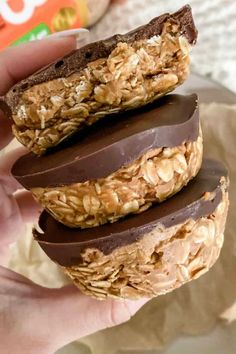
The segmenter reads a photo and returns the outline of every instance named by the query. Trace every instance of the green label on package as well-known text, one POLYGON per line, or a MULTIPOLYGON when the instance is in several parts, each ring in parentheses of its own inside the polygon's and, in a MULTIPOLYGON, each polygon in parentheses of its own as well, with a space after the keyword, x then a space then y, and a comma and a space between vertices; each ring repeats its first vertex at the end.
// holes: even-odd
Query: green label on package
POLYGON ((39 40, 45 37, 51 33, 50 29, 49 28, 46 24, 42 23, 24 35, 12 44, 12 45, 16 45, 26 42, 34 40, 39 40))

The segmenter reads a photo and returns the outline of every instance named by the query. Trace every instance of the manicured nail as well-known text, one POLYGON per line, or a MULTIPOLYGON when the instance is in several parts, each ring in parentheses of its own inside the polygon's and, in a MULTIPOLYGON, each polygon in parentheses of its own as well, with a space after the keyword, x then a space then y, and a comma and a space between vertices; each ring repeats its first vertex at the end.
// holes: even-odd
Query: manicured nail
POLYGON ((72 29, 64 31, 58 32, 52 34, 47 37, 49 39, 59 39, 69 37, 74 37, 76 38, 77 48, 81 47, 89 43, 90 41, 90 31, 84 28, 80 28, 78 29, 72 29))

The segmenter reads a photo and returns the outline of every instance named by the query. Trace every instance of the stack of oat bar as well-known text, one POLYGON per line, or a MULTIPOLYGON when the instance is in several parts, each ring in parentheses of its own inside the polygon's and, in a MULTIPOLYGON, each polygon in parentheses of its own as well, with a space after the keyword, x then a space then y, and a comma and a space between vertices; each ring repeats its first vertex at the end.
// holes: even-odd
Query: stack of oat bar
POLYGON ((221 249, 228 204, 228 178, 226 169, 218 161, 206 160, 202 163, 202 137, 199 119, 197 94, 182 96, 168 93, 184 82, 189 72, 189 53, 198 36, 191 13, 191 8, 187 5, 174 14, 165 14, 154 19, 146 25, 128 33, 90 44, 57 61, 14 86, 1 101, 3 108, 14 118, 13 131, 18 140, 32 151, 14 163, 12 172, 15 177, 45 209, 39 219, 39 225, 32 233, 46 254, 64 270, 84 293, 103 300, 108 297, 133 299, 156 296, 170 291, 206 272, 215 262, 221 249))

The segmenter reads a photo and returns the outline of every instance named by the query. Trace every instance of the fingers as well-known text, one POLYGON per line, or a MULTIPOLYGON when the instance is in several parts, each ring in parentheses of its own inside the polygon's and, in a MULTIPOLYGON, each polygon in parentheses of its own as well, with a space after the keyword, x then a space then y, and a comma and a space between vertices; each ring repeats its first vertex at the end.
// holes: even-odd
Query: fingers
POLYGON ((3 322, 2 327, 8 334, 7 338, 2 336, 0 347, 11 343, 11 352, 15 352, 15 344, 20 345, 22 352, 31 352, 27 348, 37 348, 36 344, 40 342, 42 345, 42 350, 32 352, 37 353, 52 353, 61 347, 73 341, 106 328, 112 326, 122 323, 130 319, 147 301, 147 299, 136 301, 121 300, 119 301, 109 299, 104 301, 96 300, 82 294, 73 286, 69 286, 59 289, 46 289, 35 284, 18 274, 7 269, 0 267, 0 302, 3 310, 3 322), (53 336, 48 335, 53 328, 53 336))
MULTIPOLYGON (((39 205, 35 201, 30 192, 23 190, 23 188, 15 179, 11 174, 11 170, 12 166, 16 160, 27 152, 27 148, 21 147, 7 153, 1 157, 0 162, 0 177, 2 196, 2 201, 7 199, 11 200, 10 206, 15 209, 15 213, 12 209, 12 214, 15 215, 18 213, 20 214, 21 221, 25 223, 30 222, 36 222, 39 216, 41 209, 39 205), (14 198, 10 196, 14 193, 14 198)), ((5 212, 3 208, 0 212, 0 214, 5 212)), ((5 200, 5 205, 7 203, 5 200)), ((14 223, 14 220, 11 221, 14 223)), ((8 203, 9 206, 9 200, 8 203)))
POLYGON ((1 227, 0 238, 0 247, 6 246, 15 241, 15 240, 24 230, 24 226, 22 222, 20 211, 17 203, 13 196, 8 196, 3 186, 0 183, 0 223, 1 227))
POLYGON ((22 190, 22 186, 10 175, 11 168, 16 159, 18 158, 27 151, 25 148, 21 147, 1 156, 0 161, 0 224, 1 228, 0 237, 0 264, 6 264, 9 254, 8 249, 9 245, 15 241, 25 230, 25 223, 30 222, 37 222, 40 212, 40 208, 34 200, 30 192, 22 190))
POLYGON ((148 300, 144 299, 135 301, 127 300, 113 300, 111 299, 103 301, 96 300, 82 294, 73 286, 69 286, 61 289, 52 290, 44 289, 48 294, 44 301, 43 309, 50 314, 50 318, 48 320, 54 328, 54 335, 56 335, 55 344, 57 346, 51 349, 56 350, 72 341, 106 328, 120 324, 129 320, 148 300), (66 329, 64 323, 71 323, 66 329))
POLYGON ((18 206, 21 216, 23 224, 24 223, 36 223, 38 220, 40 213, 42 209, 35 201, 30 192, 26 191, 18 191, 14 196, 18 206))
POLYGON ((9 144, 13 137, 12 132, 12 127, 11 129, 12 122, 4 116, 2 112, 0 110, 0 150, 2 149, 9 144))
POLYGON ((39 206, 34 202, 32 197, 29 192, 24 192, 18 193, 15 198, 13 195, 7 195, 4 186, 0 185, 0 265, 6 265, 9 257, 9 245, 16 241, 25 231, 25 222, 36 222, 39 214, 39 206))
MULTIPOLYGON (((16 82, 28 76, 44 66, 57 59, 57 58, 65 55, 76 48, 76 39, 72 37, 65 37, 67 38, 44 39, 46 40, 32 42, 15 47, 11 47, 0 53, 0 96, 5 94, 16 82)), ((0 150, 12 140, 11 122, 4 116, 0 110, 0 150)))
POLYGON ((0 225, 1 229, 0 234, 0 265, 7 265, 9 258, 9 245, 16 241, 26 230, 25 223, 36 223, 38 219, 41 210, 39 205, 34 201, 32 196, 30 192, 24 191, 19 192, 14 196, 7 196, 2 186, 0 184, 0 225))
POLYGON ((28 76, 42 67, 57 59, 59 57, 63 56, 76 48, 76 39, 72 37, 68 37, 66 38, 47 39, 40 41, 35 41, 15 47, 11 47, 0 53, 0 95, 4 95, 14 83, 28 76))
POLYGON ((11 174, 11 169, 15 161, 21 156, 27 153, 27 149, 23 147, 20 147, 16 149, 4 154, 0 157, 0 182, 4 188, 7 194, 9 195, 16 191, 16 190, 20 188, 21 189, 23 188, 15 179, 11 174))
MULTIPOLYGON (((53 353, 47 347, 46 342, 53 338, 48 332, 46 338, 44 328, 41 328, 41 323, 38 323, 40 312, 44 310, 41 309, 40 294, 41 288, 24 277, 3 267, 0 267, 0 339, 0 353, 23 353, 46 354, 53 353)), ((47 320, 47 316, 45 316, 45 320, 47 320)))

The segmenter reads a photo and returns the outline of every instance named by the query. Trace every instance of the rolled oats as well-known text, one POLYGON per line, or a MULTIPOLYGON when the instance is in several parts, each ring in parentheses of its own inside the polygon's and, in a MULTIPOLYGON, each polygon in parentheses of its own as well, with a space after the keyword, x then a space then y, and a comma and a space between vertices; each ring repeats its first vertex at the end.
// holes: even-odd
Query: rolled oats
POLYGON ((121 168, 117 171, 105 178, 93 181, 89 181, 61 187, 47 188, 35 188, 31 190, 36 200, 54 216, 58 220, 71 227, 79 227, 83 228, 92 227, 103 224, 107 222, 115 222, 120 218, 130 213, 139 213, 149 208, 153 203, 162 201, 176 193, 192 179, 198 173, 202 160, 202 139, 200 130, 200 135, 196 141, 184 143, 178 147, 170 148, 156 149, 149 151, 133 162, 129 165, 121 168), (176 169, 176 160, 180 167, 176 169))
POLYGON ((100 251, 91 250, 87 249, 82 256, 82 265, 63 268, 64 270, 81 290, 87 294, 97 298, 104 299, 109 297, 116 298, 123 298, 136 299, 144 297, 152 297, 169 292, 194 279, 196 279, 208 271, 218 258, 222 246, 223 236, 223 232, 225 224, 228 206, 228 195, 225 191, 225 186, 222 186, 222 201, 211 215, 195 220, 191 219, 181 224, 176 225, 166 229, 160 225, 136 242, 126 246, 115 249, 111 254, 105 255, 100 251), (201 241, 199 235, 202 229, 204 236, 201 241), (213 230, 214 223, 214 237, 212 240, 213 230), (211 242, 205 242, 208 238, 211 242), (194 252, 197 246, 198 252, 194 252), (181 254, 185 256, 180 257, 181 254))

